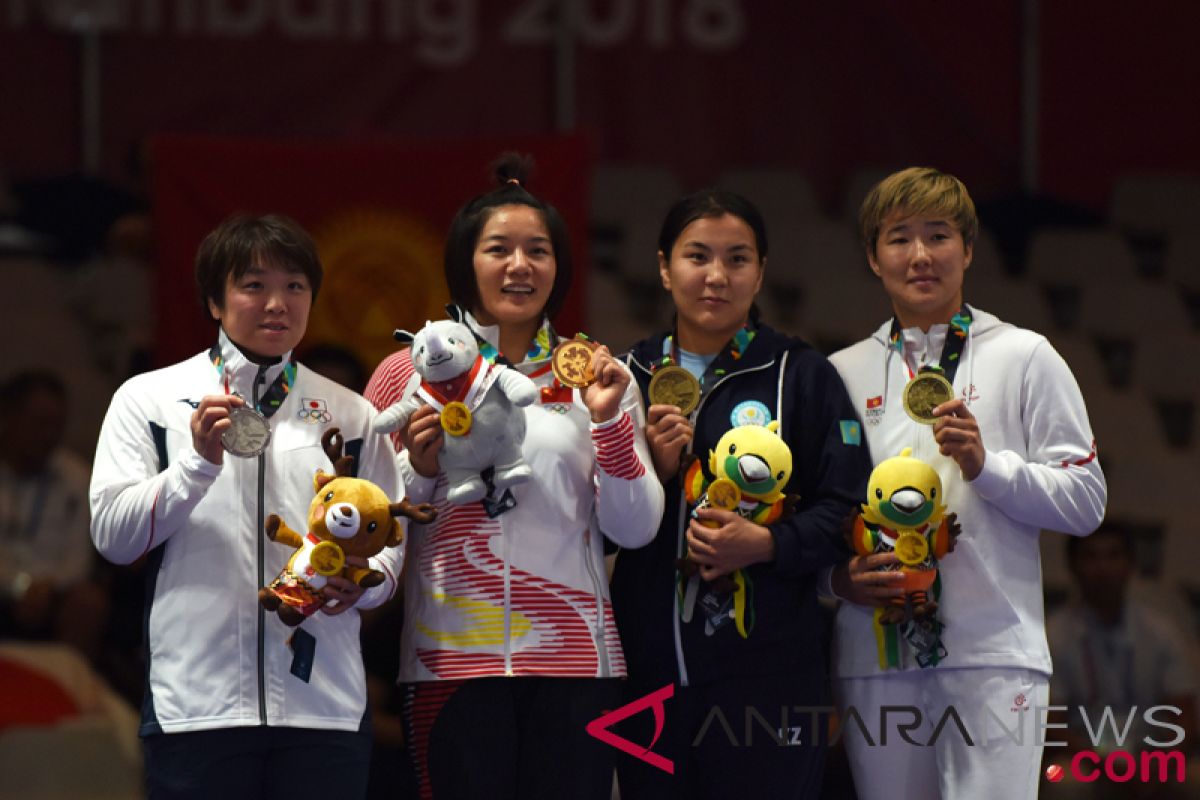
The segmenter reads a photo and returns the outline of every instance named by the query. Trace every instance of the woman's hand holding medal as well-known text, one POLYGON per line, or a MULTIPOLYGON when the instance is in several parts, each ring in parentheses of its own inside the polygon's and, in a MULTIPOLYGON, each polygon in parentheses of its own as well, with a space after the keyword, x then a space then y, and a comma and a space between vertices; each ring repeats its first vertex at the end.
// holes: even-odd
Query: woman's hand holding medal
POLYGON ((650 405, 648 409, 646 435, 656 472, 660 480, 665 483, 678 473, 683 450, 692 439, 693 428, 688 418, 700 402, 701 388, 698 380, 686 370, 673 364, 669 358, 656 368, 648 389, 650 405))
POLYGON ((611 420, 619 414, 621 400, 632 378, 629 372, 616 361, 607 346, 596 344, 580 333, 576 338, 562 341, 556 346, 552 355, 552 367, 558 383, 578 390, 593 422, 598 424, 611 420))
POLYGON ((985 458, 985 452, 977 421, 965 403, 960 397, 938 405, 933 411, 933 415, 937 418, 933 425, 934 437, 939 446, 940 453, 953 459, 959 466, 964 478, 968 481, 974 480, 982 470, 985 458))
POLYGON ((227 395, 205 395, 192 415, 190 424, 194 450, 212 464, 222 465, 225 450, 221 437, 233 426, 229 416, 232 409, 242 407, 246 404, 241 397, 227 395))
POLYGON ((692 439, 694 431, 687 418, 682 415, 678 406, 667 404, 653 404, 648 408, 647 415, 646 437, 656 472, 661 482, 666 483, 679 472, 683 450, 692 439))
POLYGON ((581 396, 590 413, 593 423, 604 423, 616 417, 620 410, 620 402, 631 380, 631 375, 612 355, 607 346, 599 345, 592 352, 591 370, 595 380, 580 390, 581 396))

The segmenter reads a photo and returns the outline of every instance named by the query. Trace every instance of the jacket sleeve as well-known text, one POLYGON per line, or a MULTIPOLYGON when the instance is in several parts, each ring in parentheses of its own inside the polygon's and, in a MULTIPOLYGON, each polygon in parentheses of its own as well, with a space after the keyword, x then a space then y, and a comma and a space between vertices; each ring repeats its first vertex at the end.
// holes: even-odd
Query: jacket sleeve
POLYGON ((844 538, 843 524, 864 496, 871 467, 870 455, 859 423, 839 375, 828 361, 814 352, 800 351, 789 354, 797 362, 789 365, 784 396, 794 398, 788 406, 793 417, 786 424, 793 455, 793 480, 789 490, 799 491, 800 499, 794 514, 768 526, 775 540, 775 568, 786 575, 800 576, 840 562, 852 555, 844 538))
POLYGON ((151 417, 141 406, 135 389, 127 382, 114 396, 102 426, 95 456, 89 493, 92 516, 91 535, 96 548, 105 559, 118 564, 129 564, 163 542, 183 527, 191 513, 220 473, 221 466, 210 463, 192 448, 161 472, 151 429, 151 417))
MULTIPOLYGON (((391 441, 384 435, 375 433, 372 428, 376 412, 372 409, 363 433, 364 443, 360 456, 363 461, 357 475, 376 484, 394 501, 405 498, 405 488, 397 468, 397 461, 391 441)), ((401 517, 400 522, 405 534, 404 542, 394 547, 386 547, 378 554, 369 560, 370 566, 386 575, 383 583, 364 592, 356 605, 361 609, 373 608, 383 604, 394 597, 398 588, 407 546, 409 520, 401 517)))
MULTIPOLYGON (((1081 392, 1067 364, 1046 340, 1042 340, 1034 347, 1022 377, 1021 396, 1021 417, 1027 448, 1028 458, 1010 450, 987 450, 982 471, 969 485, 982 497, 1015 521, 1027 525, 1079 535, 1087 535, 1098 527, 1104 516, 1107 497, 1106 482, 1098 461, 1094 440, 1081 392)), ((988 432, 982 429, 981 433, 986 448, 988 432)))
POLYGON ((596 487, 598 524, 605 536, 622 547, 635 548, 642 547, 653 539, 661 521, 664 505, 663 488, 654 471, 645 436, 645 419, 640 391, 635 380, 631 380, 620 404, 621 412, 613 421, 591 425, 596 467, 594 471, 596 487))
MULTIPOLYGON (((364 396, 379 412, 400 401, 406 384, 415 371, 411 361, 409 350, 405 349, 384 359, 376 369, 364 392, 364 396)), ((400 431, 389 434, 393 447, 397 470, 408 497, 414 503, 430 502, 437 482, 437 477, 424 477, 413 469, 408 454, 404 449, 400 431)))

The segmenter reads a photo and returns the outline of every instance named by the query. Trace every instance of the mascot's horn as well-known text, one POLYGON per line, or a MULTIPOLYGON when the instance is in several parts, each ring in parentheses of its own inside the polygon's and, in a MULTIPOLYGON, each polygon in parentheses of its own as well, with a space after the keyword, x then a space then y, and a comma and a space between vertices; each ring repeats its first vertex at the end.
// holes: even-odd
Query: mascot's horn
POLYGON ((415 338, 415 334, 409 332, 401 329, 396 329, 393 334, 393 337, 398 341, 405 344, 411 344, 415 338))
POLYGON ((456 303, 450 303, 445 306, 445 308, 447 315, 456 322, 463 322, 463 318, 464 316, 463 311, 456 303))

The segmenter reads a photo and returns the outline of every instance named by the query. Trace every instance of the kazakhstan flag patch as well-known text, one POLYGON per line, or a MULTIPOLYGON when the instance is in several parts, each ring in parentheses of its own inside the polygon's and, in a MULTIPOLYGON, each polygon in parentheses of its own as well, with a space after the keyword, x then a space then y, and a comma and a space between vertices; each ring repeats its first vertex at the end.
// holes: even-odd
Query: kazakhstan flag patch
POLYGON ((843 444, 856 446, 861 445, 861 424, 856 420, 843 420, 839 422, 843 444))

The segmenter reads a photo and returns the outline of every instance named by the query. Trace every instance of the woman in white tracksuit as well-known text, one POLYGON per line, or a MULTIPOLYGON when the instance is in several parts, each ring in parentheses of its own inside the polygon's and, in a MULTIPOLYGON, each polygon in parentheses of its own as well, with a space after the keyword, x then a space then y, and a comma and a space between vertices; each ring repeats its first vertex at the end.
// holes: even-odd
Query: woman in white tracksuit
POLYGON ((395 594, 404 548, 387 548, 369 564, 384 575, 383 583, 366 591, 340 576, 330 576, 323 592, 329 604, 292 629, 261 607, 257 592, 280 573, 293 550, 267 539, 262 522, 272 512, 301 530, 309 514, 315 470, 334 471, 320 441, 327 430, 338 427, 359 475, 376 483, 396 502, 404 496, 387 439, 370 431, 375 411, 363 398, 292 361, 291 352, 302 336, 323 273, 310 237, 290 219, 271 216, 227 220, 202 242, 195 265, 202 298, 219 324, 212 348, 172 366, 131 378, 114 395, 100 434, 90 491, 93 542, 106 559, 124 565, 145 557, 147 580, 147 686, 140 731, 144 743, 147 793, 150 798, 268 797, 291 785, 315 796, 360 797, 365 793, 370 750, 358 614, 346 610, 377 605, 395 594), (234 409, 255 406, 271 428, 264 452, 240 459, 224 452, 221 440, 234 409))
POLYGON ((1020 798, 1037 796, 1050 662, 1044 627, 1039 540, 1042 528, 1087 536, 1103 519, 1107 491, 1081 393, 1067 365, 1042 335, 1015 327, 963 301, 963 281, 978 224, 971 198, 957 179, 928 168, 912 168, 891 175, 871 190, 862 207, 860 225, 870 265, 890 297, 896 315, 868 338, 831 356, 860 415, 875 464, 908 448, 938 471, 944 487, 944 502, 962 527, 955 549, 941 561, 937 617, 944 626, 934 656, 917 641, 889 649, 878 645, 872 607, 904 594, 889 583, 900 573, 875 570, 896 560, 894 554, 860 555, 832 572, 832 592, 844 599, 837 616, 834 671, 846 745, 860 798, 1020 798), (933 425, 918 423, 905 412, 902 397, 907 381, 932 367, 953 383, 953 397, 937 407, 933 425))

